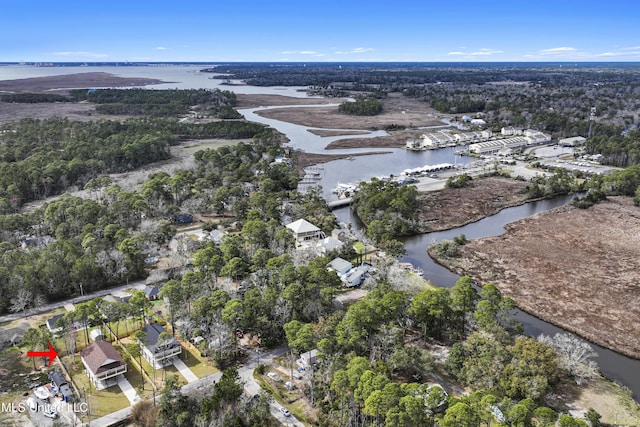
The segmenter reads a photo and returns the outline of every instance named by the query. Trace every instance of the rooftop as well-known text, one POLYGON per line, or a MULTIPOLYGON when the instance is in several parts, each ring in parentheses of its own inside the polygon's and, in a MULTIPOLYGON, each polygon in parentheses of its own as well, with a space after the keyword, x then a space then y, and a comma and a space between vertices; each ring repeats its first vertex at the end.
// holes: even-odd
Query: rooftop
POLYGON ((112 344, 106 341, 96 341, 81 351, 81 355, 87 366, 95 375, 118 367, 126 364, 120 355, 112 345, 112 344))

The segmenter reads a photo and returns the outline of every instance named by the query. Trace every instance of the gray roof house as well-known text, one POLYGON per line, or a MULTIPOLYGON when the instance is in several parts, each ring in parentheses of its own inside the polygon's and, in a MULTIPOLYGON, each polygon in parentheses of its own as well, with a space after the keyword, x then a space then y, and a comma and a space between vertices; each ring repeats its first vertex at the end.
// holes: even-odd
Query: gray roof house
POLYGON ((328 269, 336 271, 338 275, 345 275, 353 268, 353 264, 339 257, 331 261, 328 265, 328 269))
POLYGON ((145 295, 148 300, 156 300, 159 298, 160 288, 159 286, 150 285, 146 285, 148 286, 145 286, 144 291, 145 295))
POLYGON ((182 350, 181 344, 171 336, 164 340, 160 340, 160 335, 164 333, 168 333, 164 327, 156 323, 145 325, 142 329, 145 335, 142 345, 143 356, 156 368, 171 364, 174 358, 180 354, 182 350))
POLYGON ((285 226, 293 232, 297 244, 310 240, 317 239, 322 239, 326 237, 322 230, 304 219, 300 219, 285 226))

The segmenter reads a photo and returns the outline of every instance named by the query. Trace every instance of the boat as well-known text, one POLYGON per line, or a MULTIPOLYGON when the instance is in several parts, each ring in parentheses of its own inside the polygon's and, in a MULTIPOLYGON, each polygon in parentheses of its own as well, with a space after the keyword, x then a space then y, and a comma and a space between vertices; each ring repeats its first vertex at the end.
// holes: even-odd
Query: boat
POLYGON ((338 195, 340 197, 349 197, 354 194, 356 190, 357 191, 358 186, 354 184, 349 183, 345 184, 343 183, 338 183, 336 187, 333 191, 333 193, 338 195))

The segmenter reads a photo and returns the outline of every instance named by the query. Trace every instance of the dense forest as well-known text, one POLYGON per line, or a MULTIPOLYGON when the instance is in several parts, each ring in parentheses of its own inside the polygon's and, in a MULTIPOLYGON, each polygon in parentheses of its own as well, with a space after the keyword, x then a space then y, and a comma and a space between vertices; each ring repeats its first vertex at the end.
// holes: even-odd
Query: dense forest
POLYGON ((239 118, 239 116, 229 117, 231 111, 236 102, 236 96, 233 92, 227 91, 201 89, 181 90, 176 89, 170 90, 128 89, 124 90, 112 89, 97 89, 83 90, 71 90, 70 99, 77 102, 86 101, 97 104, 97 111, 104 114, 160 117, 184 115, 192 111, 204 113, 222 118, 239 118))
POLYGON ((374 178, 369 182, 360 184, 358 191, 353 195, 353 206, 356 213, 365 225, 367 236, 376 244, 393 253, 397 251, 398 243, 394 239, 416 233, 418 229, 417 218, 417 191, 414 185, 402 185, 396 182, 381 180, 374 178))
POLYGON ((263 131, 263 126, 243 121, 218 121, 200 124, 181 123, 174 119, 132 119, 124 121, 102 120, 94 122, 73 122, 66 119, 54 118, 45 120, 26 119, 4 125, 0 129, 0 213, 13 212, 24 203, 57 194, 72 186, 82 187, 91 179, 102 174, 129 171, 150 163, 170 158, 169 146, 186 139, 211 138, 251 138, 263 131))

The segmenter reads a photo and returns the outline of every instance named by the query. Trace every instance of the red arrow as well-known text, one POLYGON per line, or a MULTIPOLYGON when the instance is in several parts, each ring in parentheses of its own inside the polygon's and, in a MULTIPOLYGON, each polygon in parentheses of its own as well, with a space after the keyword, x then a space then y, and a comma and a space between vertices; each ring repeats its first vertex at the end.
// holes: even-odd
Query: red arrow
POLYGON ((27 356, 30 357, 49 357, 49 361, 48 366, 50 366, 53 360, 57 357, 58 353, 56 351, 52 346, 50 342, 48 342, 49 349, 50 350, 45 352, 29 351, 27 352, 27 356))

